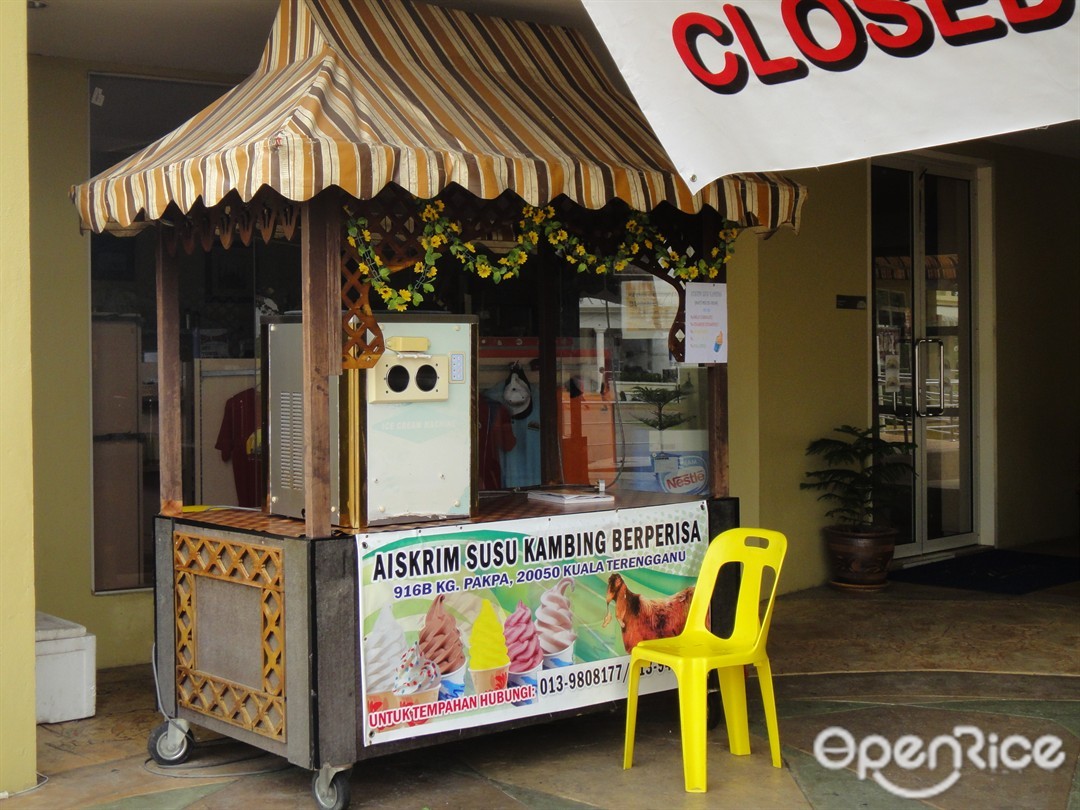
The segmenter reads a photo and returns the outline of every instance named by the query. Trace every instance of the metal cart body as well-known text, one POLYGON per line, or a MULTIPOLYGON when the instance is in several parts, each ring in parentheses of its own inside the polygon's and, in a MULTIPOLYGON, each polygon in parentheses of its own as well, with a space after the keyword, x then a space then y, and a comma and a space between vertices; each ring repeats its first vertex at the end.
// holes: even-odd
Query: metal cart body
MULTIPOLYGON (((463 704, 457 722, 451 717, 386 732, 373 728, 363 697, 364 556, 382 547, 379 531, 312 540, 302 537, 304 523, 257 513, 224 510, 176 518, 158 517, 156 537, 156 667, 161 705, 167 716, 181 722, 176 733, 188 735, 187 724, 194 724, 280 756, 325 780, 361 761, 399 751, 598 710, 625 696, 611 679, 619 660, 589 662, 579 682, 607 677, 606 687, 568 690, 560 700, 538 701, 523 708, 490 711, 490 720, 463 704)), ((738 524, 737 499, 696 500, 634 493, 632 503, 653 502, 654 506, 595 508, 572 513, 531 502, 502 526, 508 536, 520 537, 522 522, 551 519, 559 528, 576 515, 599 524, 637 512, 640 525, 667 509, 700 511, 701 548, 721 530, 738 524)), ((480 518, 467 523, 444 523, 405 530, 445 538, 450 533, 491 536, 500 525, 480 518)), ((622 564, 604 562, 633 557, 612 553, 595 555, 605 576, 622 564)), ((527 502, 519 495, 503 506, 511 510, 527 502)), ((723 605, 714 605, 714 614, 723 625, 723 605)), ((400 541, 401 527, 384 535, 400 541)), ((656 690, 674 685, 657 679, 656 690)), ((716 598, 725 599, 723 582, 716 598)))

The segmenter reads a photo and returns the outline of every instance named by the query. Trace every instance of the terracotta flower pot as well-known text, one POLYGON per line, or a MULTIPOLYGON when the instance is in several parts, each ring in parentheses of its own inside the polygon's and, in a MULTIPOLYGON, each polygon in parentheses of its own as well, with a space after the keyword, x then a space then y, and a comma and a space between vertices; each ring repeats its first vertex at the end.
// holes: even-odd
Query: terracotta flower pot
POLYGON ((888 586, 887 572, 894 553, 897 530, 893 528, 858 529, 850 526, 834 525, 823 528, 832 572, 831 586, 843 590, 874 591, 888 586))

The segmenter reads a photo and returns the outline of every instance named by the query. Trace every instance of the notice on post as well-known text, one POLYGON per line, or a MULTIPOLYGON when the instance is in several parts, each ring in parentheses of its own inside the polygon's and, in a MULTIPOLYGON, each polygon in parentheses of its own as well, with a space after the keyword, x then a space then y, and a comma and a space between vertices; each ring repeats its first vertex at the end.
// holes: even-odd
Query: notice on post
POLYGON ((685 288, 686 298, 685 310, 686 332, 684 362, 689 363, 728 363, 728 338, 727 285, 723 283, 688 283, 685 288))

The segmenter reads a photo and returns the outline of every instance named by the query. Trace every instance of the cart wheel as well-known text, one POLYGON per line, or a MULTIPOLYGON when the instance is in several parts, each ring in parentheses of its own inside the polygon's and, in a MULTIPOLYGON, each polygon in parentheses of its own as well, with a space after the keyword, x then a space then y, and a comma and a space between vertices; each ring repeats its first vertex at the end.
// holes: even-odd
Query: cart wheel
POLYGON ((351 768, 334 773, 324 789, 320 787, 320 774, 317 770, 313 775, 312 782, 312 793, 318 807, 322 810, 344 810, 350 806, 350 782, 351 768))
POLYGON ((719 689, 719 679, 717 670, 713 670, 709 672, 708 680, 707 703, 707 728, 711 730, 719 724, 723 716, 723 712, 721 696, 719 689))
POLYGON ((150 756, 158 764, 162 766, 174 766, 184 763, 189 758, 195 742, 193 733, 186 728, 178 743, 170 740, 169 735, 171 720, 155 727, 149 735, 147 748, 150 756))

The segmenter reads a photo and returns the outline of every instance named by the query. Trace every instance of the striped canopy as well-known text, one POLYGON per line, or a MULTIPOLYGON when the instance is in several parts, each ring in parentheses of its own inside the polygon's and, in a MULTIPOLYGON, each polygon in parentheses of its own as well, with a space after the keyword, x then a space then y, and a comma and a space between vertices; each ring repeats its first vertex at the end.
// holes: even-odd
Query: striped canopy
POLYGON ((364 201, 391 183, 427 200, 454 183, 487 200, 509 189, 532 205, 543 205, 562 195, 592 210, 619 198, 636 210, 649 211, 665 201, 690 214, 707 205, 743 225, 796 227, 806 190, 790 180, 771 174, 732 175, 691 196, 634 101, 610 80, 579 33, 570 29, 488 17, 405 0, 283 0, 256 73, 185 124, 111 169, 71 190, 84 225, 94 231, 160 219, 171 203, 186 213, 199 201, 210 208, 235 191, 246 203, 264 186, 292 201, 303 202, 333 185, 364 201))

